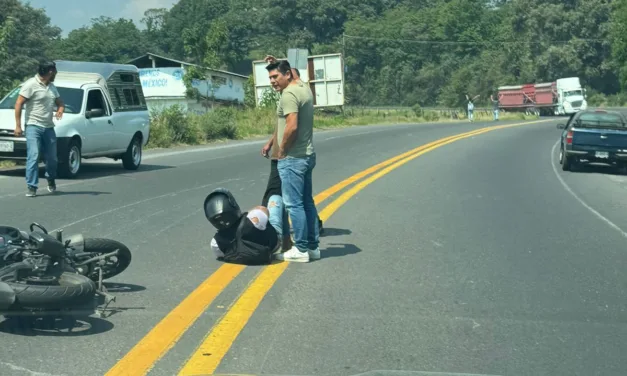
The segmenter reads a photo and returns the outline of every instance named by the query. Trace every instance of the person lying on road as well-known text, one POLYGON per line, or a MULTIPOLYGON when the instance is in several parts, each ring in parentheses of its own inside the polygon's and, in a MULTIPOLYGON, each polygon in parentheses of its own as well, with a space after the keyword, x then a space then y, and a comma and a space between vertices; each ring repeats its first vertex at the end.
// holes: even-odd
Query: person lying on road
POLYGON ((272 256, 279 248, 279 237, 274 227, 269 223, 271 215, 267 208, 262 206, 257 206, 246 212, 242 212, 231 192, 223 188, 218 188, 211 192, 204 201, 204 209, 206 217, 217 230, 211 241, 211 248, 218 260, 230 263, 249 265, 260 265, 269 264, 272 260, 272 256))

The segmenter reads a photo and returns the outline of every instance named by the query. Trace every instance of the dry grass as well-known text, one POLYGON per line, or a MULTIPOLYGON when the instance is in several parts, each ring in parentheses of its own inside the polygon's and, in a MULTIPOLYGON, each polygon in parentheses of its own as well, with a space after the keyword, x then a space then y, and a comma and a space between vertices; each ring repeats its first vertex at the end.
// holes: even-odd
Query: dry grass
MULTIPOLYGON (((243 110, 232 108, 220 108, 203 115, 189 114, 185 115, 181 108, 171 107, 161 112, 152 114, 150 148, 164 148, 180 145, 195 145, 208 143, 213 141, 229 139, 244 139, 252 137, 271 134, 276 124, 276 111, 269 108, 259 108, 243 110)), ((389 124, 466 121, 465 114, 456 115, 457 119, 452 121, 451 116, 435 111, 428 111, 406 109, 402 110, 366 110, 348 110, 343 113, 317 110, 315 117, 315 127, 321 129, 335 128, 376 124, 389 124)), ((500 120, 520 120, 537 118, 518 113, 501 113, 500 120)), ((491 112, 475 112, 475 121, 492 120, 491 112)))

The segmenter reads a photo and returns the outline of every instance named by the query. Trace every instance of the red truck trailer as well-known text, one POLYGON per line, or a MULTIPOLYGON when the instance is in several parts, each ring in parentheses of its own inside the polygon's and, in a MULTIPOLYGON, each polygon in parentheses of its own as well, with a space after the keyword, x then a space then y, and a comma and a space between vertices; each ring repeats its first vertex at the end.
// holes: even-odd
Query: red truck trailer
POLYGON ((517 111, 540 115, 553 115, 558 101, 557 86, 555 81, 548 83, 528 84, 512 86, 502 86, 498 88, 499 108, 510 111, 517 111))

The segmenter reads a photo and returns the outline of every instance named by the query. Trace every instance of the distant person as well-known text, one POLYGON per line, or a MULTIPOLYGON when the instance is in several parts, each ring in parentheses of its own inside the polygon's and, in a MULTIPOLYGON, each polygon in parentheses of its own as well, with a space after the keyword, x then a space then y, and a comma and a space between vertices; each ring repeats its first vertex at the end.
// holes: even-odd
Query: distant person
POLYGON ((57 137, 54 129, 53 114, 58 121, 62 118, 64 111, 64 104, 56 87, 53 83, 57 73, 56 64, 52 62, 46 62, 39 65, 37 74, 24 83, 15 104, 15 136, 19 137, 23 134, 21 121, 23 105, 25 110, 25 133, 27 150, 26 171, 27 197, 35 197, 38 191, 40 150, 43 154, 46 168, 46 177, 48 181, 48 192, 56 192, 57 160, 57 137), (55 104, 57 108, 56 115, 53 111, 55 104))
POLYGON ((468 94, 466 94, 466 98, 468 102, 467 106, 468 116, 469 121, 472 122, 474 121, 474 100, 478 98, 480 96, 478 95, 477 95, 471 99, 468 94))
POLYGON ((312 192, 313 188, 312 173, 316 163, 316 155, 313 143, 313 127, 314 117, 313 96, 311 91, 304 82, 295 80, 289 62, 283 61, 269 64, 267 68, 272 88, 281 93, 277 110, 278 118, 278 124, 276 134, 276 145, 278 149, 278 161, 277 166, 282 186, 282 197, 294 230, 295 246, 284 253, 276 255, 277 259, 296 262, 306 262, 320 257, 319 242, 318 214, 315 205, 312 192))
POLYGON ((271 263, 273 253, 277 250, 279 243, 279 238, 275 229, 270 223, 269 218, 272 214, 264 207, 255 207, 247 212, 242 212, 232 193, 228 190, 223 188, 216 188, 206 198, 203 205, 206 218, 217 230, 210 243, 210 247, 218 260, 230 263, 248 265, 263 265, 271 263))
POLYGON ((496 99, 493 94, 492 96, 491 94, 490 99, 491 100, 493 107, 493 117, 494 121, 498 121, 499 117, 499 102, 498 93, 496 99))

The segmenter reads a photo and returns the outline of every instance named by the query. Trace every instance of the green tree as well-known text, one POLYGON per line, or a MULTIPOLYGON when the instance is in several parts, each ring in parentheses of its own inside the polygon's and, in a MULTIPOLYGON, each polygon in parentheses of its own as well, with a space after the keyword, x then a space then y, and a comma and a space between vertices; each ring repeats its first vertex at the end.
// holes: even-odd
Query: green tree
POLYGON ((32 76, 36 73, 36 69, 39 62, 50 58, 49 50, 52 43, 61 37, 61 29, 50 24, 50 20, 43 10, 34 8, 17 0, 0 0, 0 39, 0 54, 5 54, 0 61, 0 90, 2 97, 20 81, 32 76))

